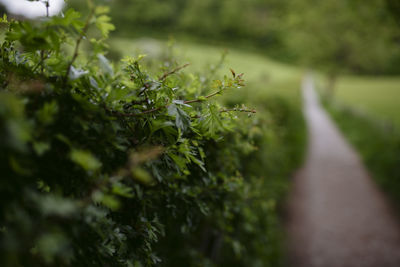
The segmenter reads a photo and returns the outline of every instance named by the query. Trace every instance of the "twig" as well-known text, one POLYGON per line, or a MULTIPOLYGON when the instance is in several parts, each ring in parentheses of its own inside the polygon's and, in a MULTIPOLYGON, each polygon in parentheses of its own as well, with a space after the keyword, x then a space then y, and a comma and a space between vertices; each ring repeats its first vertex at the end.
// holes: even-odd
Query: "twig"
MULTIPOLYGON (((115 111, 110 110, 105 106, 104 106, 108 112, 118 117, 136 117, 144 115, 158 111, 169 107, 170 105, 171 104, 167 104, 165 105, 160 107, 147 110, 144 111, 140 113, 123 113, 115 111)), ((182 102, 185 104, 187 104, 200 102, 204 101, 204 100, 200 98, 192 100, 184 101, 182 102)), ((203 97, 206 99, 210 98, 217 95, 222 91, 220 90, 203 97)))
POLYGON ((252 113, 256 113, 256 110, 254 109, 248 109, 238 108, 235 108, 231 109, 222 109, 218 112, 241 112, 252 113))
MULTIPOLYGON (((184 101, 184 104, 188 104, 193 103, 205 101, 203 99, 199 98, 198 99, 192 100, 184 101)), ((221 90, 217 91, 209 95, 205 96, 206 99, 210 98, 219 94, 220 92, 221 94, 221 90)))
MULTIPOLYGON (((41 50, 40 53, 40 59, 41 57, 40 61, 39 65, 40 65, 41 74, 43 75, 44 71, 45 52, 46 52, 45 50, 41 50)), ((48 19, 49 15, 49 2, 48 0, 43 4, 45 4, 46 10, 46 16, 48 19)), ((48 24, 46 27, 46 32, 48 29, 48 24)), ((36 71, 36 68, 35 69, 36 71)))
POLYGON ((73 56, 69 64, 68 65, 66 74, 64 77, 64 84, 68 81, 69 73, 70 75, 71 68, 74 62, 78 56, 79 52, 79 48, 80 44, 87 32, 90 24, 90 21, 94 13, 94 9, 92 8, 90 12, 80 35, 76 42, 73 56))
POLYGON ((49 17, 49 1, 47 1, 45 2, 46 8, 46 17, 49 17))
POLYGON ((184 68, 185 68, 191 64, 187 63, 174 69, 168 72, 165 72, 160 78, 159 76, 159 81, 163 81, 164 80, 169 76, 176 73, 177 72, 184 68))
MULTIPOLYGON (((256 110, 254 109, 242 109, 234 108, 232 109, 223 109, 219 110, 220 113, 227 112, 241 112, 252 113, 256 113, 256 110)), ((195 116, 191 116, 191 118, 201 118, 201 116, 197 115, 193 115, 195 116)))

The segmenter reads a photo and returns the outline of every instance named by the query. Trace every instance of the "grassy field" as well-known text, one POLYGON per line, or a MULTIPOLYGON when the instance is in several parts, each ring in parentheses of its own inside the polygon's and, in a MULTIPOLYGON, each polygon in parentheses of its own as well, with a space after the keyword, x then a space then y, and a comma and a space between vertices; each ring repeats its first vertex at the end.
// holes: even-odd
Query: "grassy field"
MULTIPOLYGON (((245 72, 244 77, 248 86, 249 90, 256 98, 258 94, 278 94, 299 103, 301 71, 299 69, 272 61, 266 57, 253 53, 233 49, 229 49, 224 65, 221 69, 224 74, 229 74, 229 67, 238 73, 245 72)), ((174 47, 177 54, 181 56, 182 63, 188 62, 193 70, 201 70, 206 65, 217 64, 222 54, 226 49, 222 47, 209 46, 201 44, 187 43, 178 42, 174 47)), ((139 39, 135 40, 129 39, 115 38, 110 41, 110 45, 114 50, 121 51, 124 56, 128 55, 133 56, 143 53, 153 57, 161 54, 167 42, 154 39, 139 39)))
POLYGON ((361 77, 349 76, 339 79, 335 93, 337 99, 342 103, 348 106, 356 108, 374 118, 381 119, 394 123, 398 127, 400 127, 400 77, 361 77))

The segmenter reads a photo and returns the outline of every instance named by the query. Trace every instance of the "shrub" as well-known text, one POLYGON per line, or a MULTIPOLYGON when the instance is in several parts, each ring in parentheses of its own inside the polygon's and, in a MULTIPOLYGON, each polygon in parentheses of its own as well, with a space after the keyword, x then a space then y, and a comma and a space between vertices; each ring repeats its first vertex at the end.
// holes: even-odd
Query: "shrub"
POLYGON ((278 245, 279 235, 276 205, 285 191, 287 181, 282 179, 295 164, 290 159, 293 153, 283 147, 286 141, 292 140, 291 129, 284 128, 293 125, 293 111, 281 101, 271 100, 275 107, 266 112, 272 117, 279 113, 275 121, 254 118, 243 118, 241 114, 253 114, 255 110, 236 105, 225 107, 215 100, 219 95, 243 86, 242 74, 236 74, 233 70, 222 79, 215 79, 215 70, 205 71, 202 75, 186 73, 172 56, 148 66, 143 56, 124 59, 122 63, 113 64, 108 61, 104 41, 113 27, 109 22, 107 6, 95 6, 89 0, 89 13, 84 19, 77 11, 69 10, 61 17, 46 18, 40 21, 16 21, 3 18, 1 23, 6 32, 0 50, 0 150, 0 168, 2 172, 0 183, 0 257, 2 266, 204 266, 208 265, 265 266, 277 266, 280 262, 278 245), (80 48, 83 44, 91 46, 88 53, 82 53, 80 48), (95 37, 89 39, 88 31, 95 37))

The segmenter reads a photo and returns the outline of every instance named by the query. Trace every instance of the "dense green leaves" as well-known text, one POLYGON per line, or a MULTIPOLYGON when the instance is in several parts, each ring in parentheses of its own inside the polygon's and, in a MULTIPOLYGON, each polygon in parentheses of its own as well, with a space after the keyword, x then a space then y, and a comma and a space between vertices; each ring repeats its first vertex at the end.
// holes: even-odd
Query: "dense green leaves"
MULTIPOLYGON (((109 62, 103 40, 113 28, 106 15, 108 9, 104 7, 94 7, 87 17, 70 10, 63 16, 37 21, 2 21, 6 26, 5 40, 1 43, 0 78, 0 168, 2 172, 0 183, 0 209, 0 266, 178 266, 231 265, 244 266, 260 264, 275 266, 280 262, 263 251, 276 251, 275 242, 268 243, 276 233, 276 211, 273 205, 285 190, 273 184, 286 175, 289 168, 283 162, 292 156, 288 153, 275 153, 282 165, 270 163, 274 150, 278 152, 289 139, 289 131, 282 131, 280 125, 267 125, 266 121, 236 114, 238 112, 254 113, 250 109, 226 106, 216 100, 224 93, 239 96, 243 85, 242 74, 238 75, 233 71, 222 79, 214 79, 215 70, 206 70, 201 74, 187 74, 173 57, 161 58, 153 65, 142 56, 118 62, 109 62), (268 130, 274 141, 269 142, 264 134, 268 130), (92 31, 95 38, 87 38, 92 31)), ((277 118, 286 118, 294 116, 282 103, 276 102, 282 110, 265 112, 277 118)), ((283 120, 285 127, 290 124, 283 120)))

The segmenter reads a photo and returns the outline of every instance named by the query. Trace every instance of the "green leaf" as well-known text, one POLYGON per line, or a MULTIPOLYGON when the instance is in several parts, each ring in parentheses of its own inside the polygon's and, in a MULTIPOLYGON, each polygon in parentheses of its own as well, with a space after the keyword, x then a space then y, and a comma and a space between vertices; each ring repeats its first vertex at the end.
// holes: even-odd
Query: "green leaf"
POLYGON ((97 15, 105 14, 109 13, 110 9, 110 7, 108 6, 104 6, 98 5, 100 6, 96 6, 95 13, 97 15))
POLYGON ((103 193, 102 191, 97 191, 93 193, 92 198, 94 202, 97 202, 102 204, 110 209, 114 211, 119 209, 119 208, 121 204, 117 198, 115 196, 103 193))
POLYGON ((39 121, 46 125, 51 124, 54 120, 55 116, 58 112, 58 105, 56 101, 54 99, 53 101, 45 103, 42 108, 38 111, 37 112, 37 116, 39 121))
POLYGON ((175 154, 171 152, 167 154, 175 163, 179 168, 182 172, 183 171, 187 170, 187 161, 186 159, 175 154))
POLYGON ((121 183, 114 183, 112 187, 112 193, 120 196, 128 198, 132 198, 133 197, 132 188, 125 185, 121 183))
POLYGON ((185 132, 190 126, 190 118, 182 109, 178 108, 175 104, 171 104, 168 108, 168 113, 170 116, 175 117, 175 123, 176 127, 182 130, 182 132, 185 132))
POLYGON ((142 168, 138 167, 132 169, 131 174, 132 174, 132 178, 142 184, 146 185, 151 186, 155 184, 155 180, 153 178, 147 171, 142 168))
POLYGON ((36 153, 40 156, 41 156, 50 149, 50 144, 45 142, 34 142, 33 145, 33 147, 36 153))
POLYGON ((77 149, 73 149, 70 154, 70 159, 79 165, 83 168, 88 171, 94 171, 99 169, 102 165, 100 161, 88 151, 77 149))
POLYGON ((100 31, 102 33, 103 37, 107 38, 109 34, 109 32, 115 30, 115 26, 114 25, 110 23, 111 19, 109 16, 105 15, 102 15, 96 18, 96 25, 97 27, 100 31))
POLYGON ((41 209, 42 213, 45 215, 53 215, 63 217, 67 217, 71 215, 77 211, 78 209, 76 203, 69 199, 54 195, 46 195, 48 196, 41 197, 38 199, 41 209))
POLYGON ((220 117, 220 113, 217 106, 215 105, 209 105, 208 110, 205 116, 201 119, 201 124, 204 130, 211 136, 215 136, 216 132, 217 132, 224 129, 224 126, 222 122, 220 117))

